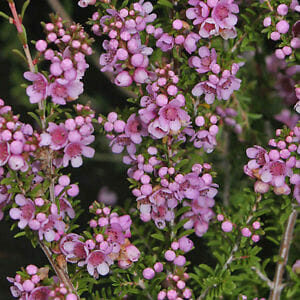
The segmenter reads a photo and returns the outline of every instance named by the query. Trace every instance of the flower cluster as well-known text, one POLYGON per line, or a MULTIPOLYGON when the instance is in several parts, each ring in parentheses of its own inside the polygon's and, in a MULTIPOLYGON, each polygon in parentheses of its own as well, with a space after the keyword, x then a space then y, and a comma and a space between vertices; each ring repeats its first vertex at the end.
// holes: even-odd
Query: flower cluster
POLYGON ((271 40, 276 41, 284 41, 280 44, 280 48, 275 50, 275 54, 278 59, 283 59, 287 56, 288 57, 293 54, 294 50, 300 48, 300 40, 299 31, 300 21, 296 20, 292 26, 290 26, 291 22, 287 19, 292 16, 296 16, 295 12, 300 12, 300 8, 299 4, 291 3, 290 8, 285 4, 280 4, 271 11, 269 16, 265 17, 263 21, 263 25, 268 29, 264 30, 269 33, 271 40), (286 38, 286 36, 289 32, 291 28, 291 35, 286 38))
POLYGON ((191 299, 192 297, 192 291, 188 288, 186 286, 186 282, 189 278, 189 276, 187 273, 178 271, 178 273, 168 275, 166 281, 167 286, 170 288, 161 290, 158 294, 157 297, 158 300, 162 300, 166 299, 170 300, 181 299, 191 299))
POLYGON ((124 8, 119 11, 112 9, 107 9, 108 15, 101 16, 96 12, 92 17, 93 24, 92 29, 96 35, 107 34, 110 39, 103 42, 103 48, 107 51, 100 56, 100 64, 102 67, 101 72, 107 71, 112 72, 116 75, 114 79, 114 83, 119 86, 130 86, 133 81, 137 83, 144 83, 151 80, 153 74, 147 70, 149 63, 148 56, 152 54, 153 50, 142 43, 140 32, 144 31, 148 23, 153 22, 156 18, 156 14, 152 13, 153 7, 150 2, 139 1, 133 4, 131 9, 124 8))
POLYGON ((125 215, 119 216, 116 212, 112 212, 110 208, 95 202, 90 207, 90 211, 96 215, 89 223, 94 232, 93 235, 90 235, 86 238, 80 235, 72 233, 65 235, 60 241, 59 246, 60 250, 68 262, 73 263, 77 263, 80 268, 86 265, 88 273, 96 278, 107 275, 109 273, 110 267, 117 260, 119 267, 125 269, 131 266, 133 262, 138 261, 140 254, 139 250, 134 245, 130 243, 129 239, 131 236, 130 227, 132 222, 129 215, 125 215))
POLYGON ((0 98, 0 166, 7 166, 13 170, 16 171, 20 170, 24 172, 29 168, 28 163, 28 157, 32 156, 35 151, 36 151, 38 144, 39 135, 33 132, 33 128, 28 124, 21 123, 18 116, 15 115, 14 116, 10 106, 6 106, 3 100, 0 98))
POLYGON ((209 0, 205 2, 198 0, 189 0, 188 3, 192 6, 186 10, 186 16, 189 20, 193 20, 193 25, 196 26, 199 31, 198 33, 201 38, 209 38, 220 35, 225 39, 237 37, 235 26, 238 20, 236 15, 239 11, 238 5, 234 3, 234 0, 209 0))
POLYGON ((48 275, 49 269, 44 267, 45 268, 39 268, 34 265, 29 265, 25 268, 18 272, 14 278, 10 277, 6 277, 8 281, 13 284, 10 288, 11 293, 14 298, 18 298, 20 300, 33 300, 37 299, 58 300, 78 300, 77 296, 69 291, 62 283, 59 283, 57 277, 50 279, 53 284, 49 285, 49 280, 48 275))
MULTIPOLYGON (((213 74, 208 75, 208 80, 202 81, 195 85, 191 92, 195 96, 200 96, 204 95, 204 99, 207 104, 212 104, 217 96, 217 100, 228 100, 231 96, 234 91, 240 89, 241 80, 235 77, 239 69, 239 65, 235 63, 232 63, 231 70, 227 70, 227 69, 222 72, 220 77, 216 75, 219 74, 221 70, 218 64, 214 63, 214 55, 210 53, 209 49, 205 47, 201 47, 199 50, 199 57, 191 57, 190 62, 191 67, 198 68, 195 70, 199 73, 205 73, 211 70, 213 74)), ((211 49, 212 53, 214 53, 213 50, 215 49, 211 49)))
MULTIPOLYGON (((9 185, 1 184, 0 185, 0 221, 3 219, 4 215, 3 211, 1 210, 3 209, 8 205, 11 199, 11 195, 8 191, 10 187, 9 185)), ((3 167, 0 167, 0 183, 7 175, 5 177, 5 171, 3 167)))
POLYGON ((244 170, 247 175, 257 180, 254 186, 255 191, 259 193, 264 193, 268 192, 269 188, 272 187, 276 195, 290 195, 292 186, 294 186, 293 193, 294 198, 300 203, 300 178, 298 171, 300 165, 296 155, 299 153, 299 146, 300 130, 298 125, 291 130, 290 129, 282 130, 278 129, 276 132, 276 139, 271 139, 268 144, 274 149, 268 151, 258 145, 247 149, 246 153, 251 160, 244 166, 244 170))
POLYGON ((83 91, 83 83, 80 81, 83 76, 85 71, 88 67, 85 58, 86 55, 92 55, 92 50, 91 46, 92 41, 84 31, 82 27, 77 24, 73 24, 65 28, 60 17, 52 16, 52 22, 44 25, 47 36, 46 40, 38 40, 35 45, 38 52, 36 63, 45 60, 50 62, 50 73, 47 77, 40 73, 25 72, 24 77, 28 80, 34 83, 27 87, 26 91, 31 103, 38 103, 50 96, 53 103, 64 105, 68 102, 76 100, 83 91))
POLYGON ((13 220, 19 220, 18 225, 19 229, 24 229, 28 226, 31 230, 39 232, 38 233, 40 241, 45 239, 47 242, 58 241, 67 229, 67 225, 63 220, 71 219, 75 217, 75 213, 70 202, 69 203, 68 198, 77 196, 79 192, 78 186, 74 184, 70 184, 70 180, 68 176, 64 175, 59 178, 58 183, 54 188, 55 196, 60 204, 52 203, 42 195, 34 199, 27 198, 21 194, 17 194, 14 198, 13 206, 8 213, 13 220))
POLYGON ((95 150, 87 146, 93 142, 95 138, 93 134, 94 130, 92 123, 92 118, 94 117, 94 113, 88 105, 84 106, 79 104, 75 106, 77 115, 74 119, 70 118, 58 125, 52 122, 49 122, 48 127, 45 132, 41 134, 41 139, 38 145, 43 148, 47 146, 54 152, 53 154, 57 168, 61 166, 67 167, 71 161, 72 167, 80 167, 82 164, 82 156, 90 158, 94 156, 95 150))
MULTIPOLYGON (((247 224, 242 226, 240 229, 242 236, 249 238, 251 237, 251 240, 255 243, 257 243, 260 239, 260 234, 263 232, 259 229, 261 228, 261 223, 258 221, 254 221, 254 223, 251 219, 252 224, 251 225, 247 224)), ((222 222, 221 227, 222 231, 227 232, 225 233, 233 231, 233 228, 238 226, 230 221, 231 220, 225 219, 224 215, 220 214, 217 215, 217 220, 221 222, 222 222)))

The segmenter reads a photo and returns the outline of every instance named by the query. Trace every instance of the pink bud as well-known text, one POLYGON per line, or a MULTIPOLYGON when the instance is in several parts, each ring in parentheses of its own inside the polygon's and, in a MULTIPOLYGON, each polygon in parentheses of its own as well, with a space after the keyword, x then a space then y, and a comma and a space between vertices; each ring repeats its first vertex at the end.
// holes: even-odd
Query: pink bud
POLYGON ((177 257, 176 256, 175 252, 171 250, 167 250, 165 253, 165 259, 168 261, 175 261, 173 260, 177 257))
POLYGON ((127 71, 123 71, 119 73, 116 77, 114 83, 119 86, 124 87, 130 86, 132 83, 132 79, 128 72, 127 71))
POLYGON ((258 230, 260 227, 260 222, 256 221, 252 224, 252 227, 256 230, 258 230))
POLYGON ((182 21, 178 19, 177 19, 173 21, 172 26, 175 30, 180 30, 183 26, 182 21))
POLYGON ((39 40, 37 41, 35 46, 38 51, 43 52, 47 49, 47 42, 44 40, 39 40))
POLYGON ((178 266, 184 266, 186 262, 186 258, 182 255, 177 256, 174 260, 174 264, 178 266))
POLYGON ((278 32, 284 34, 288 32, 289 28, 289 24, 286 20, 282 20, 280 21, 276 24, 276 28, 278 32))
POLYGON ((134 54, 131 58, 131 64, 135 67, 140 67, 143 63, 144 59, 144 55, 143 55, 139 53, 138 54, 134 54))
POLYGON ((158 273, 163 271, 163 264, 160 262, 158 262, 154 264, 154 268, 155 272, 157 272, 158 273))
POLYGON ((24 291, 27 292, 31 292, 34 288, 35 287, 34 283, 30 280, 25 280, 23 284, 24 291))
POLYGON ((260 240, 260 236, 258 235, 253 235, 252 237, 252 241, 256 243, 257 242, 260 240))
POLYGON ((155 275, 155 271, 151 268, 147 268, 143 270, 143 276, 144 278, 149 280, 153 278, 155 275))
POLYGON ((148 78, 148 74, 146 70, 143 68, 138 68, 134 71, 133 78, 136 83, 145 83, 148 78))
POLYGON ((280 33, 276 31, 274 32, 272 32, 270 36, 270 38, 274 41, 276 41, 280 39, 280 33))
POLYGON ((30 275, 35 275, 37 273, 38 269, 36 266, 31 264, 32 265, 28 265, 26 268, 26 272, 30 275))
POLYGON ((221 226, 222 230, 225 232, 231 232, 233 228, 233 226, 231 222, 229 221, 224 221, 221 226))
POLYGON ((271 25, 271 21, 272 22, 270 17, 266 17, 263 21, 264 28, 265 27, 269 27, 271 25))
POLYGON ((181 250, 185 252, 185 253, 190 251, 194 246, 193 242, 191 241, 193 240, 191 240, 185 236, 183 237, 182 237, 178 240, 179 244, 180 251, 181 250))
POLYGON ((250 228, 244 227, 246 228, 242 228, 241 232, 244 237, 250 237, 252 233, 251 232, 249 229, 250 228))

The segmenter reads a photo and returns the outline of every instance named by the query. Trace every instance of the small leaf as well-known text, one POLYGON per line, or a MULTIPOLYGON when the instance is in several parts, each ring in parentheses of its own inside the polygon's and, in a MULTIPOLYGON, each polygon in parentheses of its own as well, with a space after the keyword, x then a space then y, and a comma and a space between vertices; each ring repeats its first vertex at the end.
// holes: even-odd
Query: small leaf
POLYGON ((38 123, 41 128, 42 126, 41 121, 39 117, 34 113, 32 112, 27 112, 28 114, 29 115, 38 123))
POLYGON ((28 1, 25 1, 22 8, 21 14, 22 20, 24 17, 24 15, 29 4, 30 4, 30 0, 26 0, 28 1))
POLYGON ((165 241, 165 238, 162 233, 155 233, 150 235, 152 236, 150 237, 154 237, 153 238, 161 241, 165 241))
POLYGON ((17 49, 12 49, 12 52, 19 56, 21 58, 26 62, 27 62, 27 61, 26 57, 22 54, 22 52, 17 49))
POLYGON ((159 0, 158 3, 159 5, 166 6, 166 7, 173 8, 173 4, 167 0, 159 0))
POLYGON ((24 231, 20 232, 14 235, 14 238, 18 238, 26 235, 26 233, 27 232, 24 231))

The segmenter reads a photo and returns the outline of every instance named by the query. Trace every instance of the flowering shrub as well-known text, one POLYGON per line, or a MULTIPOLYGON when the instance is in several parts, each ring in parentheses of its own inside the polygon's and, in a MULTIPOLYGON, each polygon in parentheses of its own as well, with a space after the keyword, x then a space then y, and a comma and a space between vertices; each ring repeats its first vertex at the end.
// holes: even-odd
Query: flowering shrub
MULTIPOLYGON (((21 268, 14 277, 7 277, 13 298, 34 300, 119 299, 267 299, 296 299, 300 296, 298 223, 297 218, 300 203, 299 146, 300 133, 299 52, 300 43, 298 14, 300 6, 297 0, 237 1, 231 0, 141 1, 79 0, 78 6, 90 10, 90 18, 82 24, 71 22, 63 6, 58 5, 61 16, 51 13, 49 21, 41 22, 45 33, 29 46, 23 21, 29 1, 24 2, 20 15, 13 0, 8 0, 8 12, 0 14, 15 26, 24 54, 16 51, 26 61, 28 68, 23 70, 23 89, 33 122, 22 122, 23 116, 15 115, 8 101, 0 100, 0 219, 12 223, 12 230, 19 232, 14 237, 26 236, 34 247, 39 246, 48 260, 48 265, 40 268, 32 264, 21 268), (86 224, 79 219, 85 204, 77 199, 81 189, 71 175, 89 159, 97 162, 98 139, 126 166, 131 196, 115 206, 117 196, 105 186, 87 205, 92 216, 86 224), (97 101, 85 101, 84 95, 90 64, 96 64, 97 70, 110 77, 112 85, 126 93, 128 103, 109 111, 93 108, 97 101), (275 130, 276 122, 284 123, 284 128, 275 130)), ((87 185, 92 176, 89 168, 79 173, 87 185)), ((121 183, 114 180, 112 186, 116 191, 121 183)))

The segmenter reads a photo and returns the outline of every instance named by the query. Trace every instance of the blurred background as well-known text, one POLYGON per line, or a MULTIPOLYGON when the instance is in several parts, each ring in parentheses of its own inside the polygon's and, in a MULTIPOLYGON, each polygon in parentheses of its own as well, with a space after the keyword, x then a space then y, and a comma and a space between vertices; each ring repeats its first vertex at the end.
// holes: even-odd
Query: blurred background
MULTIPOLYGON (((238 94, 237 98, 247 104, 250 114, 246 116, 247 126, 243 127, 244 133, 239 136, 229 130, 224 133, 218 148, 210 157, 213 162, 218 175, 215 180, 221 187, 216 201, 229 201, 229 193, 251 184, 243 174, 242 166, 246 163, 245 149, 251 144, 264 144, 274 133, 274 129, 282 125, 273 118, 284 106, 282 100, 273 90, 277 80, 266 70, 265 56, 273 52, 273 44, 266 40, 262 48, 255 45, 253 50, 246 53, 247 62, 240 72, 246 72, 249 80, 248 84, 244 84, 238 94), (238 185, 234 178, 242 178, 238 185), (251 128, 251 133, 247 130, 251 128)), ((135 207, 135 200, 131 198, 126 177, 126 169, 122 162, 121 156, 111 154, 105 137, 98 135, 95 144, 96 154, 93 160, 86 160, 82 167, 78 169, 72 169, 72 183, 79 182, 80 192, 79 198, 83 208, 86 212, 90 203, 98 198, 99 190, 104 188, 113 191, 112 198, 118 199, 117 204, 121 205, 128 201, 132 201, 135 207)), ((0 96, 7 104, 12 106, 15 113, 20 113, 22 121, 33 123, 31 118, 25 113, 33 108, 21 84, 26 82, 23 78, 23 73, 28 70, 25 62, 12 52, 12 48, 22 50, 16 35, 16 30, 14 26, 8 23, 6 19, 0 18, 0 96)), ((40 249, 32 248, 30 241, 22 237, 17 239, 12 238, 18 231, 10 231, 11 222, 7 219, 0 221, 0 300, 11 299, 8 283, 5 276, 13 276, 20 267, 30 264, 43 265, 48 263, 40 249)), ((96 60, 89 59, 90 66, 84 79, 85 91, 78 101, 82 103, 91 103, 92 107, 99 113, 106 114, 110 111, 120 111, 126 107, 126 93, 112 85, 109 79, 99 71, 96 60)), ((38 40, 44 38, 41 21, 47 22, 49 13, 53 12, 50 2, 54 3, 57 1, 45 1, 32 0, 28 8, 23 22, 27 30, 28 40, 38 40)), ((65 12, 72 17, 74 21, 84 24, 93 12, 93 8, 82 9, 76 5, 78 1, 60 0, 65 12)), ((196 243, 200 246, 199 254, 209 257, 206 248, 202 245, 203 241, 199 238, 196 243)), ((268 255, 274 245, 265 242, 264 249, 261 255, 268 255)), ((0 1, 0 11, 9 14, 7 1, 0 1)), ((97 38, 94 47, 99 53, 101 50, 101 39, 97 38)), ((81 225, 85 225, 89 219, 87 214, 83 214, 80 219, 81 225)), ((23 1, 17 0, 16 4, 19 12, 23 1)), ((34 51, 32 44, 30 48, 34 51)), ((66 173, 71 172, 69 168, 66 173)))

